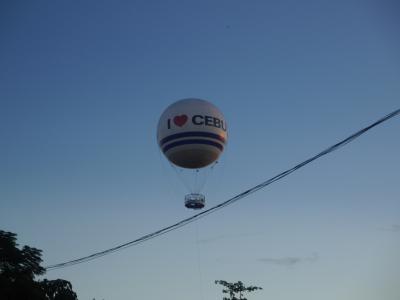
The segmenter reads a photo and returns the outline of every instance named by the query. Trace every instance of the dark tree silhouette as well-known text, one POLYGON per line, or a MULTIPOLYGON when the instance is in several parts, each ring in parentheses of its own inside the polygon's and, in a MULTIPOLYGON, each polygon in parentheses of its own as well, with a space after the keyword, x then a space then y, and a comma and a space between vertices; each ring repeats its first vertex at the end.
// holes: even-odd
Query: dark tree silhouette
POLYGON ((248 299, 243 296, 243 293, 247 292, 251 292, 257 290, 261 290, 262 288, 261 287, 251 286, 246 287, 241 281, 236 282, 234 283, 230 283, 226 281, 221 280, 217 280, 216 279, 215 284, 219 284, 225 287, 226 288, 221 291, 225 294, 229 294, 229 298, 227 297, 223 297, 223 300, 246 300, 248 299))
POLYGON ((54 280, 50 280, 50 281, 45 279, 41 283, 42 287, 44 290, 46 295, 46 299, 51 300, 70 300, 77 299, 76 293, 72 290, 72 284, 69 282, 65 280, 60 279, 54 280))
POLYGON ((35 281, 35 276, 42 275, 45 273, 45 269, 40 265, 42 261, 41 256, 41 250, 27 246, 23 246, 20 250, 16 241, 17 234, 0 230, 0 300, 7 300, 25 299, 34 300, 77 300, 77 295, 73 292, 71 283, 67 281, 59 279, 55 280, 51 280, 35 281))

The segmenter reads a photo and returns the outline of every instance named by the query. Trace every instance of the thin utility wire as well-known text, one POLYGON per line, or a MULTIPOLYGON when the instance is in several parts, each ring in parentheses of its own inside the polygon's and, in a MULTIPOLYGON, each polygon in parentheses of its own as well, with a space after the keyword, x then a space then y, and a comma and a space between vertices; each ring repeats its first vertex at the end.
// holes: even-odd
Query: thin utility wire
POLYGON ((285 177, 308 164, 321 157, 339 149, 357 138, 371 129, 388 120, 400 114, 400 109, 397 109, 368 126, 360 130, 341 141, 329 147, 321 152, 310 158, 281 173, 239 194, 221 203, 183 220, 133 240, 120 245, 79 258, 65 262, 51 265, 45 267, 46 271, 63 268, 74 265, 84 263, 126 248, 139 244, 177 229, 197 220, 227 206, 232 204, 285 177))

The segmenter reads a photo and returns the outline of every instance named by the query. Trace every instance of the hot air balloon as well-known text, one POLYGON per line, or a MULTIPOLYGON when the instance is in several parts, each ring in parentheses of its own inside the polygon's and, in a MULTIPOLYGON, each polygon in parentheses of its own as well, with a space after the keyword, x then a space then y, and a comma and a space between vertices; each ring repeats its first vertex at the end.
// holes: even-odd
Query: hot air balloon
MULTIPOLYGON (((187 98, 176 102, 167 107, 160 117, 158 124, 157 139, 159 147, 172 166, 198 172, 211 166, 217 162, 227 143, 227 125, 224 117, 218 108, 211 103, 205 100, 193 98, 187 98)), ((185 196, 185 207, 193 209, 200 209, 204 207, 205 203, 205 196, 201 194, 199 190, 192 190, 191 193, 185 196)))

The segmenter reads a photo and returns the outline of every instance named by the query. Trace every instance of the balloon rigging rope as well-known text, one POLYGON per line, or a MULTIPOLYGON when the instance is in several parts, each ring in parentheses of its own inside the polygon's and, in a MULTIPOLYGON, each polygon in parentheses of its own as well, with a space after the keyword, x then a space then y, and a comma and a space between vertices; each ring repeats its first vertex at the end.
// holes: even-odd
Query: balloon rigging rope
POLYGON ((317 159, 339 149, 340 148, 351 142, 371 129, 388 120, 400 114, 400 109, 397 109, 366 127, 358 131, 339 142, 327 148, 319 153, 304 161, 285 171, 280 173, 273 177, 239 194, 221 203, 176 223, 140 237, 136 239, 99 252, 94 253, 90 255, 68 261, 61 263, 46 266, 45 269, 49 271, 74 265, 90 261, 123 249, 139 244, 177 229, 195 221, 244 198, 287 176, 317 159))

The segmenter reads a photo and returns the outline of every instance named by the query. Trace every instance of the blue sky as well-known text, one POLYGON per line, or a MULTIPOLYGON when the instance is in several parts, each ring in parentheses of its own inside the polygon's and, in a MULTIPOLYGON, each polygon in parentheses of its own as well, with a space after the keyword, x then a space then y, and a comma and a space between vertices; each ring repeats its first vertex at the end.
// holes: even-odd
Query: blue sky
MULTIPOLYGON (((229 126, 229 146, 221 161, 210 177, 204 190, 208 206, 214 205, 294 165, 400 106, 400 72, 399 5, 394 1, 342 1, 23 1, 3 2, 0 6, 0 228, 17 233, 20 242, 43 250, 44 265, 79 257, 131 240, 191 215, 183 205, 184 190, 158 149, 155 134, 159 116, 168 105, 181 98, 194 97, 209 99, 223 111, 229 126)), ((80 299, 196 299, 222 299, 221 289, 213 283, 215 279, 237 280, 264 287, 248 299, 329 299, 398 300, 400 293, 400 264, 399 139, 399 119, 393 119, 363 136, 353 143, 234 205, 179 230, 146 243, 85 264, 50 272, 45 276, 70 280, 80 299)))

